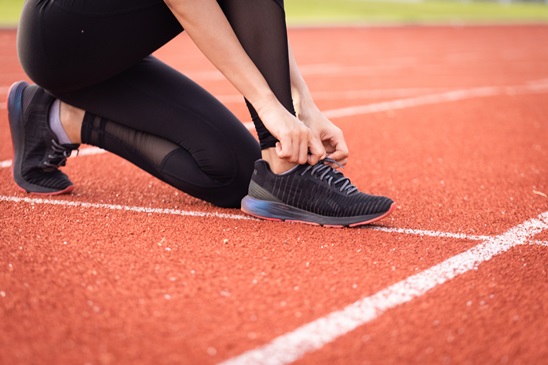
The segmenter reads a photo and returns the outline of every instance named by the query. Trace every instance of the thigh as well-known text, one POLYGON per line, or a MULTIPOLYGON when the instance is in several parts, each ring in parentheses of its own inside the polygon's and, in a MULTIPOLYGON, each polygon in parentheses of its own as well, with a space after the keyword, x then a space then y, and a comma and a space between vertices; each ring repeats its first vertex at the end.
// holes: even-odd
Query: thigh
POLYGON ((179 23, 162 0, 101 0, 85 1, 63 0, 54 1, 34 0, 26 0, 18 28, 18 51, 22 66, 30 78, 45 89, 55 92, 64 92, 80 89, 105 80, 131 67, 169 41, 183 30, 179 23))
POLYGON ((188 78, 150 55, 136 65, 116 76, 99 84, 79 90, 55 95, 65 102, 125 126, 166 139, 180 146, 191 155, 201 170, 211 177, 232 175, 236 169, 248 169, 260 155, 257 141, 236 117, 212 95, 188 78))

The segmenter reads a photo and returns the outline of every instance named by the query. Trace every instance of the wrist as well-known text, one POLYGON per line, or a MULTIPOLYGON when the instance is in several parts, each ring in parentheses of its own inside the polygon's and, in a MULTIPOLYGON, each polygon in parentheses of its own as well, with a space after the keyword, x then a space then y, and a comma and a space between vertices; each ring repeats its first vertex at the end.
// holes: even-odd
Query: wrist
POLYGON ((304 98, 299 100, 298 105, 294 105, 297 113, 298 118, 304 123, 308 125, 308 124, 313 122, 317 118, 317 114, 320 112, 314 101, 310 98, 304 98))
POLYGON ((315 105, 315 104, 310 93, 306 87, 297 87, 294 85, 292 85, 292 91, 291 89, 292 94, 293 104, 295 109, 299 114, 299 111, 305 111, 311 108, 310 107, 315 105))
POLYGON ((256 111, 260 118, 263 118, 264 115, 270 112, 281 105, 275 95, 270 91, 261 94, 256 100, 252 100, 248 99, 248 100, 256 111))

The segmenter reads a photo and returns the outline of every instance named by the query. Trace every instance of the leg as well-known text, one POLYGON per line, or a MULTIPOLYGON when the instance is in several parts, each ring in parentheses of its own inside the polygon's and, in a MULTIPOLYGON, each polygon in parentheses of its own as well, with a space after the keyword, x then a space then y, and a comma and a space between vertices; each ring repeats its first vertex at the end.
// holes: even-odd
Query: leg
MULTIPOLYGON (((218 0, 219 3, 243 47, 267 81, 270 87, 278 99, 287 110, 294 114, 293 102, 291 96, 291 89, 289 65, 287 32, 283 4, 283 0, 218 0)), ((258 134, 262 150, 274 147, 277 141, 264 126, 251 104, 247 103, 258 134)))
MULTIPOLYGON (((82 133, 83 140, 119 154, 172 185, 190 194, 222 206, 238 206, 245 193, 253 167, 253 161, 260 157, 258 145, 251 135, 232 114, 210 95, 182 75, 153 58, 146 56, 181 32, 182 28, 162 0, 146 0, 113 2, 107 1, 76 3, 71 1, 45 2, 37 0, 28 0, 22 15, 18 42, 22 65, 31 78, 67 104, 87 111, 82 133), (101 16, 100 23, 93 17, 81 16, 82 11, 90 11, 101 16), (74 9, 81 6, 94 9, 74 9)), ((48 110, 49 106, 44 104, 43 109, 48 110)))
MULTIPOLYGON (((280 162, 272 148, 277 142, 264 127, 253 108, 248 104, 260 138, 263 158, 269 162, 257 161, 248 194, 242 201, 242 210, 258 217, 275 220, 289 220, 329 226, 357 226, 373 222, 386 216, 395 209, 395 204, 389 198, 369 195, 360 192, 339 172, 328 165, 320 164, 314 166, 300 165, 284 174, 273 174, 271 168, 272 164, 280 162)), ((261 72, 277 97, 287 110, 294 113, 291 95, 288 48, 283 0, 218 0, 244 48, 261 72)))
POLYGON ((144 61, 125 72, 100 84, 78 91, 55 95, 65 102, 87 111, 82 128, 82 142, 98 146, 119 155, 173 186, 189 194, 220 206, 239 207, 240 201, 246 194, 254 163, 260 157, 258 144, 253 137, 234 115, 206 91, 184 76, 153 57, 147 57, 144 61))
POLYGON ((63 93, 84 88, 106 80, 133 66, 168 42, 184 30, 162 0, 104 0, 84 1, 62 0, 53 1, 27 0, 23 8, 18 28, 17 47, 22 67, 32 80, 46 90, 63 93))

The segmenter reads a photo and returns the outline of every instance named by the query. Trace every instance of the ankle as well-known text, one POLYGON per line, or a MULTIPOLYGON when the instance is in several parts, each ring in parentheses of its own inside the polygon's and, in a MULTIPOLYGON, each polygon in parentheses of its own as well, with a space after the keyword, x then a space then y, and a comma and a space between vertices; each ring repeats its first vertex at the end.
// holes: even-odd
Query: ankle
POLYGON ((272 172, 276 174, 281 174, 288 171, 298 165, 279 158, 276 153, 275 148, 269 148, 261 151, 262 159, 266 161, 269 165, 272 172))
POLYGON ((61 124, 67 135, 72 143, 77 144, 81 143, 81 130, 85 111, 81 109, 74 107, 63 102, 61 102, 60 107, 60 118, 61 124))

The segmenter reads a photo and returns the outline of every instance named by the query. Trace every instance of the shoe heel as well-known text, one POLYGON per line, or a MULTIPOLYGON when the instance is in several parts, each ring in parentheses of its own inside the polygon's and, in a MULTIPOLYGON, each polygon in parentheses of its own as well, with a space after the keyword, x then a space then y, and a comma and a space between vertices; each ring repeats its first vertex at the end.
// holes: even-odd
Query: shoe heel
POLYGON ((8 111, 8 118, 11 135, 12 145, 12 159, 11 170, 13 178, 17 181, 17 177, 15 173, 16 169, 16 164, 20 159, 15 147, 17 145, 22 143, 24 139, 24 129, 19 127, 18 124, 22 123, 22 98, 24 90, 28 84, 23 81, 12 83, 8 91, 8 96, 6 100, 6 107, 8 111))
POLYGON ((8 111, 8 118, 10 122, 10 126, 11 128, 13 119, 19 120, 21 116, 22 109, 22 99, 23 91, 28 84, 23 81, 19 81, 12 84, 8 90, 6 101, 6 108, 8 111), (19 109, 17 106, 21 106, 19 109))

